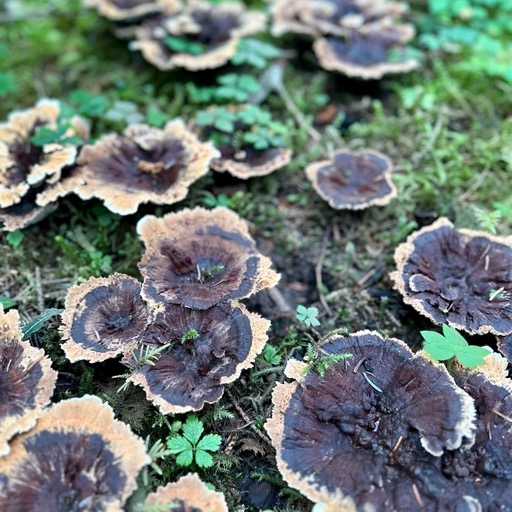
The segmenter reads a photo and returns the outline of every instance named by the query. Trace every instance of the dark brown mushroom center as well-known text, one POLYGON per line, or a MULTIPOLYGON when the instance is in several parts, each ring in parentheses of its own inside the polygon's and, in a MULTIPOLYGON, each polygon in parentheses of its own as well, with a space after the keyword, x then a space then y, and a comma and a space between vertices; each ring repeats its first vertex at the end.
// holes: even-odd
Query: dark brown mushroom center
MULTIPOLYGON (((185 501, 181 499, 174 499, 167 505, 168 509, 173 511, 171 512, 204 512, 204 509, 196 508, 198 507, 191 506, 185 501)), ((185 489, 184 494, 187 494, 187 491, 185 489)))
POLYGON ((33 407, 37 386, 43 375, 42 366, 37 362, 33 363, 29 368, 25 368, 21 363, 23 356, 23 347, 20 343, 14 342, 2 342, 0 349, 0 418, 10 415, 20 414, 27 408, 33 407))
POLYGON ((198 33, 189 35, 191 39, 208 47, 216 46, 228 40, 231 36, 231 32, 240 26, 240 20, 238 15, 232 13, 217 11, 213 9, 196 9, 191 12, 191 18, 202 28, 198 33))
POLYGON ((360 66, 369 66, 384 63, 389 61, 389 51, 392 45, 388 43, 376 33, 371 36, 363 36, 357 33, 353 33, 349 42, 344 42, 338 39, 328 38, 329 44, 334 51, 340 61, 345 61, 360 66))
POLYGON ((80 512, 86 510, 101 512, 109 509, 109 502, 120 500, 125 486, 126 477, 119 469, 117 460, 100 434, 57 431, 42 431, 28 438, 24 443, 28 456, 16 469, 15 474, 6 477, 6 482, 0 497, 0 509, 4 512, 24 511, 29 512, 80 512))
POLYGON ((112 4, 116 7, 120 9, 127 9, 125 10, 131 9, 140 5, 148 4, 153 3, 151 0, 111 0, 112 4))

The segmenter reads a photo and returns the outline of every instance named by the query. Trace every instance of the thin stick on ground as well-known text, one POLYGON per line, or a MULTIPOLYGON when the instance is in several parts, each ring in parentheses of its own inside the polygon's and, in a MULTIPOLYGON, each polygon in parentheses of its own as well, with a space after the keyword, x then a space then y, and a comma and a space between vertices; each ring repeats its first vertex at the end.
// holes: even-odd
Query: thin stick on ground
POLYGON ((322 274, 322 269, 328 242, 330 234, 330 228, 328 227, 325 232, 324 235, 321 249, 317 263, 315 267, 315 272, 316 286, 319 296, 320 301, 324 309, 328 315, 332 315, 332 312, 326 300, 322 290, 323 289, 322 274))

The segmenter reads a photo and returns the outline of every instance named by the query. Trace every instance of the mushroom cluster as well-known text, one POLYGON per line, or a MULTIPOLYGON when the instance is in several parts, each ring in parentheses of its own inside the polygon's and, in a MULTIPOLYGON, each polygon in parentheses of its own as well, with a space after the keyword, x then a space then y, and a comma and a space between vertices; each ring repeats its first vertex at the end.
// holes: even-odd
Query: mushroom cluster
POLYGON ((429 226, 421 229, 409 236, 406 242, 398 246, 395 252, 396 271, 391 274, 395 287, 402 295, 405 302, 434 322, 440 324, 444 323, 472 334, 492 333, 498 336, 506 336, 512 333, 512 238, 495 236, 482 232, 463 229, 456 229, 448 219, 441 218, 429 226))
POLYGON ((122 362, 131 370, 128 380, 143 387, 149 400, 156 404, 163 414, 201 410, 206 403, 214 403, 222 397, 225 385, 237 379, 243 369, 250 367, 265 345, 269 323, 237 301, 276 284, 280 276, 270 268, 270 260, 259 253, 244 221, 233 212, 222 207, 209 211, 201 208, 168 214, 162 218, 147 216, 138 222, 137 230, 146 247, 146 251, 138 266, 144 278, 143 284, 124 274, 116 274, 108 278, 93 278, 69 290, 62 319, 63 348, 70 361, 85 360, 96 362, 122 355, 122 362))
POLYGON ((355 511, 360 510, 395 510, 399 512, 414 510, 506 510, 512 506, 512 460, 509 455, 512 436, 510 387, 486 377, 482 372, 460 370, 455 380, 443 366, 431 362, 420 354, 413 354, 402 341, 384 338, 374 332, 362 331, 345 338, 334 334, 321 347, 326 356, 350 352, 352 358, 332 364, 323 378, 315 372, 304 374, 305 363, 291 360, 286 370, 287 376, 296 380, 292 383, 278 385, 273 394, 274 413, 265 425, 277 452, 278 468, 288 483, 319 504, 315 510, 355 511))
POLYGON ((85 120, 76 116, 65 120, 61 118, 61 106, 58 100, 40 99, 33 108, 12 112, 5 123, 0 123, 0 219, 3 223, 3 230, 10 231, 20 229, 41 219, 56 207, 54 191, 66 177, 74 165, 80 146, 89 138, 89 127, 85 120))
POLYGON ((366 79, 379 79, 386 74, 408 72, 418 67, 418 60, 406 56, 405 45, 414 37, 414 28, 410 25, 397 23, 396 18, 407 10, 407 4, 382 0, 316 0, 312 2, 307 0, 274 0, 272 7, 273 20, 272 33, 277 36, 291 32, 310 36, 315 39, 313 49, 323 69, 337 71, 351 77, 366 79))

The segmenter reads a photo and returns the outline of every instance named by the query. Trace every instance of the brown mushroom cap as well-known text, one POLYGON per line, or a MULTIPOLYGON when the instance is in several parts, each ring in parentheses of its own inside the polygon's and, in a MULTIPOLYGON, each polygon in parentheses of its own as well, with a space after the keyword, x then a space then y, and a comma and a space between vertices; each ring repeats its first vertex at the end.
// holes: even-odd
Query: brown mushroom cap
POLYGON ((415 58, 405 58, 398 60, 390 59, 391 51, 399 55, 403 50, 403 45, 413 37, 414 29, 409 25, 390 25, 382 27, 377 27, 363 31, 352 30, 346 40, 338 39, 333 37, 319 38, 312 45, 321 67, 330 71, 337 71, 351 77, 356 77, 362 79, 381 79, 385 74, 410 72, 418 67, 419 63, 415 58))
POLYGON ((22 341, 22 334, 19 323, 19 314, 14 310, 4 313, 0 306, 0 327, 1 331, 0 340, 0 457, 8 454, 10 450, 8 441, 16 434, 25 432, 34 426, 38 417, 49 403, 54 390, 57 377, 57 373, 51 367, 51 361, 45 355, 43 350, 31 346, 28 342, 22 341))
MULTIPOLYGON (((326 354, 351 353, 352 359, 333 363, 323 378, 313 371, 303 376, 304 363, 291 360, 286 370, 287 376, 295 378, 297 382, 277 385, 273 398, 274 406, 273 416, 265 425, 277 452, 278 468, 287 482, 316 503, 341 503, 348 508, 357 506, 357 510, 395 510, 404 512, 419 509, 413 486, 424 461, 436 461, 444 451, 458 449, 465 437, 470 444, 474 436, 475 412, 471 398, 457 386, 444 367, 412 353, 405 343, 394 339, 384 339, 375 332, 363 331, 347 337, 331 336, 321 347, 326 354)), ((428 467, 425 471, 425 479, 431 478, 428 467)))
POLYGON ((396 195, 396 190, 390 178, 392 167, 390 160, 381 153, 374 151, 353 152, 345 150, 337 150, 331 160, 326 160, 310 164, 304 172, 316 191, 332 208, 357 210, 376 205, 380 206, 388 204, 396 195))
POLYGON ((43 207, 37 206, 29 195, 25 195, 19 203, 7 208, 0 209, 0 221, 2 224, 2 230, 9 232, 22 229, 38 222, 54 211, 55 211, 58 205, 55 203, 47 205, 43 207))
POLYGON ((140 295, 141 283, 126 275, 117 273, 109 277, 92 278, 81 284, 70 288, 67 295, 62 320, 61 332, 65 341, 62 347, 69 361, 87 360, 93 362, 103 361, 128 351, 139 341, 151 319, 149 308, 140 295))
POLYGON ((198 0, 190 0, 185 7, 176 14, 172 15, 165 14, 147 21, 136 31, 137 41, 132 45, 132 49, 139 49, 146 60, 160 69, 165 70, 181 67, 193 71, 216 68, 226 64, 236 51, 236 47, 241 38, 259 32, 265 28, 266 14, 260 11, 247 12, 244 4, 236 2, 223 3, 214 5, 198 0), (173 52, 164 42, 165 38, 170 36, 175 37, 183 37, 191 41, 205 46, 205 51, 198 54, 173 52))
POLYGON ((127 21, 139 18, 165 10, 168 13, 177 12, 181 6, 179 0, 95 0, 93 7, 97 8, 100 15, 115 21, 127 21))
POLYGON ((42 415, 34 429, 15 438, 11 446, 11 453, 1 461, 2 471, 0 475, 0 509, 4 512, 49 512, 65 510, 86 510, 102 512, 119 512, 126 500, 136 488, 136 477, 140 469, 150 462, 142 440, 133 434, 127 425, 115 419, 112 408, 93 395, 63 401, 54 405, 42 415))
POLYGON ((512 361, 512 334, 503 337, 501 336, 497 337, 497 347, 500 353, 503 354, 510 364, 512 361))
POLYGON ((217 208, 210 210, 198 207, 191 210, 187 209, 158 218, 151 216, 143 217, 137 225, 137 231, 147 249, 139 265, 140 272, 145 277, 142 292, 145 299, 160 302, 165 301, 196 309, 206 309, 222 301, 244 298, 264 288, 275 286, 280 276, 270 268, 271 260, 259 253, 253 240, 249 234, 247 224, 235 213, 225 208, 217 208))
POLYGON ((512 276, 510 270, 512 266, 512 237, 499 237, 483 232, 454 228, 452 223, 446 218, 441 218, 431 225, 421 229, 408 237, 406 242, 398 246, 395 252, 395 260, 398 270, 391 274, 395 288, 399 290, 405 302, 437 324, 446 323, 455 328, 474 334, 491 333, 502 336, 512 333, 512 276), (491 299, 494 290, 500 290, 499 294, 491 299))
POLYGON ((292 154, 292 150, 285 148, 269 148, 265 150, 255 150, 251 148, 245 148, 239 151, 235 151, 231 146, 227 147, 220 145, 221 157, 214 159, 210 162, 210 167, 216 171, 221 172, 227 171, 232 175, 241 179, 247 179, 251 177, 264 176, 286 165, 290 162, 292 154))
MULTIPOLYGON (((206 403, 214 403, 220 399, 224 391, 224 385, 237 379, 243 369, 251 367, 257 355, 263 350, 270 322, 253 313, 248 312, 244 305, 233 302, 223 303, 205 310, 194 310, 171 304, 167 304, 156 317, 145 335, 144 340, 150 347, 158 347, 168 343, 172 343, 160 355, 154 365, 146 365, 135 369, 129 380, 143 387, 149 400, 158 406, 162 414, 177 413, 202 409, 206 403), (197 337, 186 339, 190 332, 197 333, 197 337)), ((131 357, 125 357, 123 361, 131 367, 131 357)))
POLYGON ((168 505, 173 512, 228 512, 227 505, 223 494, 209 489, 200 479, 197 474, 190 473, 182 477, 176 482, 167 484, 165 487, 158 487, 156 491, 148 495, 146 501, 146 506, 150 507, 155 506, 160 507, 168 505))
POLYGON ((126 128, 123 136, 113 135, 104 136, 93 145, 84 146, 77 163, 81 166, 79 173, 74 173, 71 185, 75 187, 73 191, 83 199, 95 197, 103 200, 107 208, 116 213, 123 215, 134 213, 140 204, 150 202, 158 204, 172 204, 181 200, 187 195, 189 186, 198 179, 208 172, 210 160, 219 154, 211 143, 201 143, 197 137, 185 127, 180 119, 166 123, 165 129, 161 130, 144 125, 133 125, 126 128), (76 183, 80 178, 82 183, 76 183))

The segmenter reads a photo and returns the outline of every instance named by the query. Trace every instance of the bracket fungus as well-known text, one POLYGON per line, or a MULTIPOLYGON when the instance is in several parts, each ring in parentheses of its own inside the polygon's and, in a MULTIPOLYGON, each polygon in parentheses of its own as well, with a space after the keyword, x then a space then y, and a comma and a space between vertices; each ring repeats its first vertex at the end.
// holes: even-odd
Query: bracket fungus
POLYGON ((115 419, 112 408, 96 397, 87 396, 62 401, 50 407, 39 419, 36 427, 29 432, 16 437, 12 442, 10 454, 2 459, 0 475, 0 509, 4 512, 51 512, 65 510, 92 510, 100 512, 118 512, 136 487, 136 477, 141 468, 150 463, 150 458, 146 453, 143 441, 132 433, 127 425, 115 419))
POLYGON ((333 363, 322 378, 315 371, 304 375, 305 364, 292 359, 286 369, 286 375, 297 382, 277 385, 273 395, 274 411, 265 426, 277 451, 278 468, 286 481, 316 503, 330 504, 327 510, 396 510, 402 512, 420 509, 419 504, 422 500, 430 505, 423 510, 449 510, 430 506, 449 497, 449 488, 437 488, 436 462, 445 451, 470 446, 475 437, 475 412, 471 397, 456 385, 444 366, 436 365, 420 355, 414 355, 404 343, 395 339, 384 339, 375 332, 362 331, 345 338, 333 335, 320 347, 326 356, 344 353, 352 354, 352 359, 333 363), (423 467, 425 459, 435 467, 423 467), (418 488, 423 494, 418 499, 418 488))
POLYGON ((177 12, 180 8, 180 4, 179 0, 95 0, 94 7, 98 9, 99 14, 113 21, 123 22, 135 20, 160 12, 165 9, 168 12, 177 12))
POLYGON ((337 150, 330 159, 312 163, 305 170, 307 177, 316 191, 332 208, 358 210, 376 205, 380 206, 388 204, 396 195, 396 189, 391 180, 392 164, 388 158, 379 152, 373 151, 353 152, 345 150, 337 150))
POLYGON ((432 224, 410 235, 405 242, 398 246, 394 256, 397 268, 391 275, 395 287, 402 295, 405 302, 437 324, 445 323, 457 329, 474 334, 491 333, 502 337, 512 332, 512 237, 503 237, 493 236, 485 232, 454 228, 453 224, 446 218, 441 218, 432 224))
POLYGON ((103 137, 93 145, 88 145, 83 148, 77 162, 79 166, 73 180, 81 179, 79 184, 72 183, 73 191, 83 199, 98 198, 104 201, 105 206, 114 212, 123 215, 134 213, 140 204, 150 202, 158 204, 172 204, 185 198, 190 185, 208 172, 210 160, 218 155, 218 151, 209 143, 202 143, 179 119, 168 122, 162 131, 145 125, 133 125, 126 128, 123 135, 108 135, 103 137))
POLYGON ((250 236, 247 224, 235 213, 226 208, 216 208, 212 210, 197 207, 191 210, 187 209, 158 218, 149 215, 142 218, 137 225, 137 232, 147 248, 139 264, 139 269, 144 278, 142 293, 147 300, 179 304, 196 309, 205 309, 224 301, 245 298, 262 289, 275 286, 280 276, 270 268, 272 262, 257 250, 255 242, 250 236))
POLYGON ((54 390, 57 377, 57 373, 51 367, 51 360, 45 356, 44 351, 31 346, 29 342, 22 341, 23 336, 20 328, 18 312, 14 310, 4 313, 0 306, 0 457, 8 454, 10 450, 8 441, 16 434, 23 433, 33 427, 44 409, 49 403, 54 390))
POLYGON ((134 370, 128 380, 143 387, 148 399, 159 407, 161 414, 178 413, 201 410, 206 403, 214 403, 222 397, 225 385, 237 379, 243 369, 249 368, 263 348, 267 340, 267 332, 270 322, 253 313, 248 312, 244 305, 234 302, 222 303, 205 310, 195 310, 167 303, 160 311, 145 334, 143 343, 134 351, 134 355, 124 357, 123 362, 134 370), (167 346, 160 352, 157 361, 138 367, 133 356, 144 353, 145 347, 149 349, 167 346))
POLYGON ((145 503, 150 510, 153 506, 159 510, 163 507, 167 506, 174 512, 228 512, 227 506, 223 493, 212 491, 205 485, 195 473, 191 473, 182 477, 176 482, 167 484, 165 487, 160 487, 154 492, 149 494, 145 503))
POLYGON ((65 341, 61 347, 70 361, 86 360, 90 362, 100 362, 126 352, 139 342, 151 318, 151 312, 141 296, 141 283, 125 274, 115 274, 109 277, 92 278, 81 284, 70 288, 67 295, 62 320, 61 332, 65 341))
POLYGON ((191 0, 178 12, 165 12, 143 23, 136 31, 136 40, 132 43, 131 48, 140 50, 146 60, 161 70, 168 70, 178 67, 182 67, 191 71, 216 68, 226 64, 235 53, 237 45, 242 38, 259 32, 265 28, 266 16, 262 11, 247 12, 243 3, 233 2, 223 3, 214 5, 200 0, 191 0))

